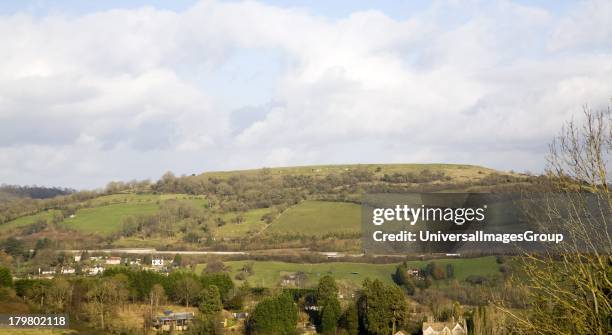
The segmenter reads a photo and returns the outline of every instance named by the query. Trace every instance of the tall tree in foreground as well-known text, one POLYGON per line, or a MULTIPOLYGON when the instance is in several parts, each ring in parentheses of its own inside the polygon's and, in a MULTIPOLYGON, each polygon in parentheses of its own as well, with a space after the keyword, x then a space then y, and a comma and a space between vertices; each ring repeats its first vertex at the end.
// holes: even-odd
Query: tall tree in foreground
POLYGON ((359 322, 357 308, 354 302, 351 302, 348 307, 344 313, 342 317, 342 326, 346 331, 350 335, 359 335, 359 322))
POLYGON ((221 311, 222 307, 221 298, 219 290, 216 286, 212 285, 203 289, 200 294, 200 298, 199 309, 203 314, 208 315, 213 315, 221 311))
POLYGON ((610 110, 597 112, 584 108, 584 124, 567 123, 560 135, 551 145, 548 160, 547 180, 553 200, 546 199, 544 208, 540 208, 543 220, 539 221, 543 230, 555 223, 565 232, 564 241, 540 254, 526 254, 521 257, 522 267, 528 281, 522 284, 528 292, 530 305, 528 313, 518 314, 504 307, 500 307, 516 321, 520 332, 527 334, 609 334, 612 320, 612 244, 609 230, 612 217, 612 199, 610 193, 610 170, 609 162, 612 152, 612 122, 610 110))
POLYGON ((407 322, 408 308, 402 289, 396 285, 388 285, 383 283, 377 279, 373 281, 366 279, 363 284, 363 293, 358 302, 360 318, 364 329, 369 334, 380 335, 395 334, 398 329, 407 322))
POLYGON ((337 325, 341 315, 341 307, 338 298, 338 289, 333 277, 326 275, 320 279, 317 291, 317 304, 320 309, 319 319, 320 321, 320 329, 323 334, 334 334, 336 331, 337 325))
POLYGON ((287 294, 280 294, 280 295, 263 299, 262 301, 258 303, 249 319, 247 329, 249 334, 268 335, 290 335, 295 333, 296 325, 298 318, 298 309, 291 297, 287 294))

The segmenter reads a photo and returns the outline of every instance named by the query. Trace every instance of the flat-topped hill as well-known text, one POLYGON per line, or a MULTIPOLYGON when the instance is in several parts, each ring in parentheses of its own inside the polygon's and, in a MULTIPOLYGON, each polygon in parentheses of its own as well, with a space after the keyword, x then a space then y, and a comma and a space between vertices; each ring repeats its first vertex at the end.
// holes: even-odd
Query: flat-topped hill
POLYGON ((153 247, 165 249, 251 249, 308 247, 329 250, 359 250, 360 220, 361 213, 359 204, 362 194, 370 192, 450 192, 485 191, 500 184, 509 185, 523 182, 525 177, 478 166, 450 164, 359 164, 355 165, 328 165, 268 168, 234 171, 208 172, 195 176, 176 177, 168 174, 155 183, 115 183, 102 194, 72 195, 64 199, 47 201, 38 211, 35 206, 25 214, 0 224, 0 238, 15 236, 31 243, 46 238, 55 240, 69 249, 86 247, 92 245, 110 247, 153 247))

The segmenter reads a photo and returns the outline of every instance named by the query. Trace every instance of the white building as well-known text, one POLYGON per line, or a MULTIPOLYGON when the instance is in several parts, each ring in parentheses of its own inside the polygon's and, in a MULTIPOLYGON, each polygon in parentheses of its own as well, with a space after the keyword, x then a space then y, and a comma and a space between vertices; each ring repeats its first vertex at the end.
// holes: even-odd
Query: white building
POLYGON ((76 270, 73 268, 67 267, 69 268, 62 268, 61 271, 62 274, 75 274, 76 270))
POLYGON ((96 275, 102 273, 104 270, 103 266, 97 265, 91 268, 87 269, 87 272, 91 275, 96 275))
POLYGON ((109 265, 119 265, 121 262, 121 257, 110 257, 106 259, 106 264, 109 265))
POLYGON ((163 266, 164 264, 164 259, 162 258, 152 258, 151 263, 152 266, 163 266))
POLYGON ((422 327, 422 331, 423 335, 468 335, 468 330, 467 325, 465 319, 460 318, 458 322, 453 321, 445 322, 434 322, 433 318, 429 317, 428 322, 424 322, 422 327))

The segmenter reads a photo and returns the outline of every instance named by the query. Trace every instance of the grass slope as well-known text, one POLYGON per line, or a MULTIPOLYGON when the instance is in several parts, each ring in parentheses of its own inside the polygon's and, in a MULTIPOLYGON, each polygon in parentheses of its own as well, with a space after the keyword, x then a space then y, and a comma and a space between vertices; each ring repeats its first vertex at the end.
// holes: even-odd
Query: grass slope
POLYGON ((159 202, 174 199, 180 201, 187 201, 198 207, 204 206, 206 199, 180 194, 164 194, 160 195, 150 194, 116 194, 114 195, 104 196, 93 199, 90 204, 93 207, 81 209, 77 211, 74 218, 67 218, 61 223, 68 227, 88 233, 104 235, 108 235, 121 229, 122 220, 130 216, 153 214, 159 211, 159 202))
POLYGON ((286 234, 323 235, 329 233, 356 233, 360 232, 361 208, 359 205, 351 203, 318 201, 305 201, 288 209, 279 216, 266 231, 271 233, 286 234))
POLYGON ((60 211, 53 210, 49 210, 32 215, 24 216, 8 222, 4 224, 0 225, 0 231, 5 231, 16 228, 24 227, 30 225, 34 223, 40 219, 44 219, 50 221, 55 213, 57 213, 60 211))
MULTIPOLYGON (((253 262, 254 275, 248 277, 247 280, 251 286, 272 287, 279 285, 282 275, 301 271, 307 274, 306 286, 315 286, 320 278, 327 274, 332 275, 337 280, 351 286, 360 286, 365 278, 378 279, 387 283, 392 283, 392 276, 398 264, 375 264, 344 262, 309 264, 290 263, 273 261, 230 261, 225 263, 230 269, 230 274, 237 284, 242 282, 237 280, 235 276, 245 264, 253 262)), ((442 265, 453 264, 456 280, 464 280, 470 275, 494 275, 499 273, 499 267, 494 256, 466 259, 443 259, 434 261, 442 265)), ((429 261, 408 261, 410 267, 420 268, 425 266, 429 261)), ((200 273, 204 268, 205 264, 197 264, 195 272, 200 273)))
POLYGON ((159 210, 159 206, 154 203, 128 203, 126 204, 116 204, 90 208, 85 208, 77 211, 74 218, 68 218, 62 223, 68 227, 88 233, 92 233, 102 235, 108 235, 121 229, 121 224, 123 219, 129 216, 152 214, 159 210))
POLYGON ((234 221, 238 214, 236 213, 229 213, 224 215, 223 218, 226 223, 225 225, 218 228, 215 234, 219 237, 227 237, 231 238, 236 237, 243 237, 248 234, 262 231, 266 227, 266 223, 261 220, 262 216, 270 212, 269 208, 265 208, 259 209, 250 210, 240 214, 244 217, 244 222, 238 224, 234 221))

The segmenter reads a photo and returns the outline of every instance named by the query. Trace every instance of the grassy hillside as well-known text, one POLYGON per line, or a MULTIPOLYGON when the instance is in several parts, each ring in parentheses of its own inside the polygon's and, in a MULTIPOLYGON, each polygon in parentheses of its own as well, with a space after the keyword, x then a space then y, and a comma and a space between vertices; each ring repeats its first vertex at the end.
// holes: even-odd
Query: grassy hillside
POLYGON ((125 204, 116 204, 82 209, 77 212, 74 218, 68 218, 62 223, 68 227, 88 233, 92 233, 102 235, 107 235, 119 230, 123 219, 129 216, 152 214, 159 210, 159 206, 154 203, 127 203, 125 204))
MULTIPOLYGON (((366 169, 374 173, 375 176, 379 177, 385 174, 402 173, 406 173, 410 172, 417 173, 427 169, 436 172, 443 172, 457 182, 461 182, 479 179, 497 171, 492 169, 474 165, 452 164, 349 164, 345 165, 321 165, 290 167, 283 167, 265 168, 271 175, 281 177, 285 175, 299 175, 323 178, 330 174, 341 173, 353 169, 366 169)), ((256 175, 261 173, 265 169, 253 169, 247 170, 205 172, 197 177, 204 178, 228 178, 239 175, 256 175)))
POLYGON ((368 164, 364 165, 323 165, 205 173, 198 176, 175 177, 168 175, 156 182, 138 188, 130 187, 113 189, 114 194, 98 196, 92 192, 61 202, 48 201, 32 207, 19 210, 0 212, 0 219, 16 218, 20 213, 33 213, 40 209, 39 214, 20 217, 0 225, 0 234, 8 235, 41 219, 50 220, 55 212, 44 210, 50 208, 56 208, 64 213, 75 213, 74 217, 67 217, 57 226, 49 225, 47 229, 34 235, 23 230, 23 238, 32 235, 31 240, 51 236, 56 239, 58 227, 70 228, 62 232, 68 236, 76 230, 91 239, 91 243, 107 243, 124 247, 137 246, 176 246, 182 248, 266 248, 268 244, 257 243, 257 237, 268 238, 285 248, 309 247, 321 250, 352 250, 349 245, 360 231, 360 205, 356 204, 364 192, 420 192, 468 191, 474 187, 488 187, 497 183, 508 185, 522 181, 520 176, 512 177, 507 174, 498 174, 495 170, 469 165, 439 164, 368 164), (108 239, 114 232, 120 232, 125 218, 158 213, 162 215, 131 225, 116 238, 108 239), (308 241, 303 238, 322 237, 329 234, 337 234, 326 238, 308 241))
POLYGON ((219 237, 227 237, 231 238, 238 237, 243 237, 250 233, 257 233, 263 231, 267 225, 262 219, 264 215, 270 212, 270 209, 266 208, 256 209, 247 211, 243 213, 232 213, 224 214, 222 217, 226 223, 225 225, 217 229, 216 234, 219 237), (239 214, 242 217, 244 221, 240 223, 235 222, 236 218, 239 214))
POLYGON ((176 195, 172 194, 160 195, 146 194, 142 195, 132 194, 117 194, 97 198, 90 201, 93 207, 80 209, 75 214, 75 218, 66 218, 62 224, 73 229, 76 229, 86 233, 91 233, 105 236, 121 229, 122 220, 130 216, 144 215, 153 214, 159 211, 160 207, 159 205, 160 201, 175 199, 181 201, 187 201, 201 207, 205 204, 205 200, 201 198, 196 198, 183 195, 176 195))
POLYGON ((60 212, 55 210, 49 210, 32 215, 24 216, 1 225, 0 226, 0 232, 7 231, 16 228, 24 227, 32 224, 39 220, 43 219, 50 221, 54 214, 60 212))
MULTIPOLYGON (((232 261, 224 263, 230 268, 230 274, 237 284, 242 283, 234 277, 246 263, 253 263, 254 274, 246 279, 251 286, 272 287, 278 286, 283 275, 301 271, 307 275, 306 286, 315 286, 321 276, 329 274, 339 281, 351 286, 359 286, 365 278, 378 279, 384 282, 392 283, 392 274, 396 271, 397 264, 375 264, 340 262, 313 264, 304 264, 269 261, 232 261)), ((494 256, 468 259, 443 259, 434 261, 444 266, 448 264, 453 264, 455 271, 455 279, 462 281, 470 275, 494 275, 499 273, 499 267, 494 256)), ((408 261, 410 267, 420 268, 425 266, 429 261, 408 261)), ((205 264, 199 264, 195 271, 199 274, 204 268, 205 264)))
POLYGON ((288 234, 321 235, 329 233, 356 233, 360 232, 361 218, 361 206, 353 203, 316 201, 305 201, 288 209, 279 216, 271 225, 268 229, 269 233, 288 234))

